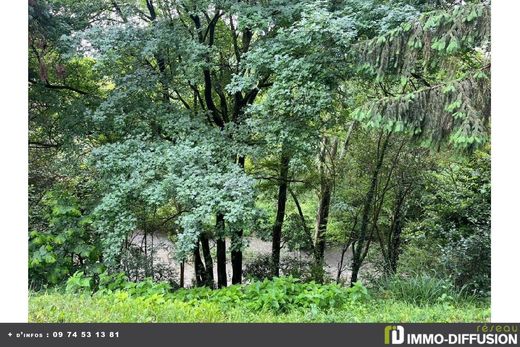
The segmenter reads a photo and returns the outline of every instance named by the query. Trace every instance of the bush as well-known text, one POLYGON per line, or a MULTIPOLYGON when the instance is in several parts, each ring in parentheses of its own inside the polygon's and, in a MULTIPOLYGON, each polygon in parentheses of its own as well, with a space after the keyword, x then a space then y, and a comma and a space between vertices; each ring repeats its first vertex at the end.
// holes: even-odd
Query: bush
POLYGON ((283 278, 276 278, 271 281, 256 282, 244 287, 245 298, 248 303, 248 307, 255 311, 266 310, 271 310, 275 312, 286 312, 296 308, 328 309, 340 306, 347 301, 348 293, 345 289, 337 285, 320 285, 313 282, 307 283, 300 283, 292 277, 285 277, 283 278))
POLYGON ((78 271, 66 281, 66 292, 73 293, 81 292, 86 291, 91 291, 93 287, 93 282, 91 276, 86 276, 82 271, 78 271))
POLYGON ((384 282, 387 288, 379 290, 385 297, 369 295, 369 291, 359 282, 348 288, 333 284, 302 283, 290 276, 261 281, 255 281, 247 285, 235 285, 217 290, 204 287, 172 291, 167 282, 155 283, 150 279, 138 282, 130 282, 123 273, 115 274, 101 273, 97 279, 78 271, 67 282, 67 293, 51 292, 31 293, 29 321, 34 322, 386 322, 390 321, 413 322, 436 322, 489 321, 489 303, 476 300, 453 303, 457 296, 452 287, 444 281, 429 276, 419 276, 409 279, 394 277, 384 282))
POLYGON ((488 296, 491 288, 491 249, 490 244, 491 222, 491 184, 490 180, 491 170, 489 149, 483 151, 476 151, 471 158, 455 163, 441 165, 437 171, 431 173, 421 200, 422 212, 417 221, 408 227, 411 248, 425 248, 438 258, 443 277, 449 277, 459 289, 463 288, 477 295, 488 296), (438 246, 435 248, 431 247, 432 243, 438 246))
POLYGON ((458 240, 449 242, 443 250, 441 259, 445 268, 458 287, 463 288, 477 295, 486 296, 490 296, 491 250, 491 245, 490 228, 477 228, 474 234, 466 237, 462 237, 458 240))
POLYGON ((83 272, 78 271, 66 281, 66 292, 70 293, 91 292, 95 292, 100 295, 103 294, 123 291, 128 295, 132 296, 163 295, 170 293, 172 289, 168 282, 155 282, 150 278, 146 278, 142 281, 136 282, 129 281, 124 273, 110 274, 104 272, 96 276, 86 276, 83 272))
POLYGON ((146 250, 142 245, 129 244, 121 254, 121 260, 122 266, 118 267, 119 271, 124 271, 130 279, 137 282, 143 280, 148 277, 153 277, 154 281, 168 281, 174 288, 178 285, 177 281, 178 275, 177 271, 168 264, 162 263, 157 254, 157 247, 150 247, 146 250))
POLYGON ((302 283, 292 277, 273 278, 273 280, 255 281, 245 286, 236 285, 216 290, 205 287, 178 290, 174 292, 167 282, 153 282, 150 278, 137 282, 130 282, 123 273, 110 275, 106 273, 100 274, 96 285, 96 280, 82 272, 77 272, 67 280, 66 293, 96 292, 96 295, 101 295, 117 293, 131 297, 136 296, 150 296, 171 297, 184 302, 197 302, 203 300, 228 307, 243 306, 255 312, 262 311, 285 312, 298 308, 327 309, 339 307, 348 301, 364 301, 368 296, 367 290, 359 282, 354 287, 347 289, 335 284, 321 285, 314 282, 302 283))
MULTIPOLYGON (((217 303, 231 307, 243 306, 255 312, 262 311, 285 312, 298 308, 310 308, 314 310, 321 309, 328 309, 340 306, 349 300, 351 292, 347 289, 335 284, 325 285, 321 285, 314 282, 306 283, 302 283, 292 277, 281 277, 271 280, 255 281, 245 286, 232 286, 218 290, 213 290, 206 288, 183 289, 176 292, 172 295, 177 299, 188 302, 203 300, 217 303)), ((360 294, 356 292, 351 293, 356 300, 360 300, 360 294)))
MULTIPOLYGON (((280 273, 284 276, 294 277, 299 278, 303 282, 309 282, 317 280, 325 279, 325 282, 330 282, 330 278, 325 278, 326 274, 322 266, 316 266, 314 262, 293 257, 285 257, 280 260, 280 273)), ((256 257, 245 265, 245 268, 243 274, 246 279, 259 281, 257 280, 271 279, 273 278, 272 269, 272 257, 268 254, 264 254, 256 257)))
POLYGON ((347 289, 347 293, 349 294, 349 298, 352 303, 359 302, 364 302, 368 300, 370 296, 369 296, 367 288, 363 286, 361 282, 355 282, 352 287, 351 287, 347 289))
POLYGON ((418 273, 427 274, 434 277, 436 274, 443 273, 444 269, 443 267, 439 250, 435 248, 426 246, 427 241, 424 237, 420 240, 413 240, 404 246, 402 254, 399 258, 399 273, 405 276, 411 276, 418 273))
POLYGON ((88 272, 92 274, 103 270, 103 266, 99 262, 101 254, 99 242, 91 227, 92 222, 89 216, 84 214, 81 210, 78 199, 66 191, 57 189, 47 193, 43 199, 44 210, 43 215, 46 225, 46 231, 32 230, 29 235, 29 276, 31 288, 40 288, 44 286, 61 284, 69 276, 76 271, 88 272))
POLYGON ((426 274, 405 277, 395 276, 384 279, 378 284, 380 293, 385 297, 407 302, 416 305, 422 305, 435 304, 443 302, 460 301, 463 296, 461 290, 457 290, 453 284, 448 280, 433 277, 426 274))
POLYGON ((272 264, 271 257, 269 254, 260 255, 251 260, 250 262, 246 263, 243 271, 243 276, 250 280, 262 280, 272 278, 272 264))

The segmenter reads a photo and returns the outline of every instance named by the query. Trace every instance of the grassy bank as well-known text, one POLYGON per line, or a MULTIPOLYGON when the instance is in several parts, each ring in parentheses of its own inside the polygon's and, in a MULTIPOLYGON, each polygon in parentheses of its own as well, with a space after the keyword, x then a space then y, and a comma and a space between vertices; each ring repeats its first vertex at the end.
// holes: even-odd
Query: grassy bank
POLYGON ((350 291, 331 286, 311 285, 291 285, 269 282, 240 287, 234 286, 219 290, 195 289, 164 293, 160 291, 143 293, 127 290, 70 293, 55 291, 32 292, 29 301, 29 322, 36 322, 477 322, 490 321, 489 301, 471 300, 437 300, 420 304, 393 297, 385 297, 368 293, 364 295, 361 290, 350 291))

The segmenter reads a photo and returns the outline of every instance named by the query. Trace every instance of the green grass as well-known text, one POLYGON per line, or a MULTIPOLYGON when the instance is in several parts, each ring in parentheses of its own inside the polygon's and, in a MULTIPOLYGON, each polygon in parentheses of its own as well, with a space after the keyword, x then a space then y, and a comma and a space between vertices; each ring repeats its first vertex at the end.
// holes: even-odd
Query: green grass
POLYGON ((29 322, 473 322, 485 322, 490 320, 490 310, 488 301, 456 302, 448 302, 419 305, 393 299, 373 298, 362 301, 346 301, 337 308, 320 309, 313 306, 305 308, 293 308, 285 312, 277 312, 270 309, 254 310, 240 303, 224 304, 208 299, 185 300, 186 292, 180 296, 155 294, 144 296, 133 296, 121 290, 112 293, 82 294, 69 294, 55 291, 31 293, 29 300, 29 322))
POLYGON ((429 303, 442 302, 467 302, 476 300, 476 296, 468 295, 465 290, 458 289, 448 280, 435 277, 425 274, 418 274, 406 277, 398 276, 394 276, 380 280, 376 287, 379 295, 383 297, 389 297, 398 300, 407 302, 416 305, 424 305, 429 303))

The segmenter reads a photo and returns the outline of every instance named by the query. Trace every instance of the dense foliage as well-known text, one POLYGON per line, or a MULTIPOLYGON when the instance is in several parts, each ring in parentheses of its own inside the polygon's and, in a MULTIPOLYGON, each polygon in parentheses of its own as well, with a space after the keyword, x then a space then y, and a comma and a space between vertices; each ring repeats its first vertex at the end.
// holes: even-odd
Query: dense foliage
MULTIPOLYGON (((303 308, 319 321, 326 310, 338 310, 331 320, 366 320, 353 315, 345 316, 344 307, 367 307, 367 293, 360 281, 393 299, 391 305, 447 304, 487 297, 490 290, 490 13, 488 1, 339 0, 269 1, 193 0, 30 0, 29 5, 29 271, 31 289, 66 287, 68 292, 93 291, 95 296, 81 295, 74 303, 137 305, 142 301, 158 310, 158 301, 178 309, 179 318, 197 307, 195 300, 211 311, 239 307, 256 318, 216 314, 214 320, 265 320, 303 308), (260 251, 254 243, 269 242, 269 252, 260 251), (253 316, 267 309, 275 316, 253 316), (157 240, 173 245, 164 249, 157 240)), ((423 317, 412 308, 410 320, 449 320, 461 318, 460 312, 437 317, 437 311, 423 317)), ((33 308, 60 294, 35 295, 33 308)), ((135 320, 165 321, 174 317, 145 315, 135 320)), ((114 320, 134 320, 128 316, 114 311, 114 320)), ((68 315, 52 319, 78 319, 68 315)))
POLYGON ((389 296, 387 292, 373 291, 372 295, 360 284, 348 289, 334 285, 302 284, 291 278, 281 278, 274 281, 255 282, 245 286, 231 286, 224 289, 214 290, 200 288, 168 293, 163 284, 153 284, 147 282, 139 288, 134 285, 132 289, 99 291, 93 295, 85 291, 77 293, 43 292, 30 296, 30 322, 250 322, 377 322, 395 320, 402 322, 472 322, 489 320, 490 310, 484 307, 485 303, 468 302, 452 297, 447 289, 430 290, 431 286, 439 288, 443 283, 434 284, 434 279, 426 280, 425 288, 417 288, 413 294, 405 294, 404 290, 393 296, 389 296), (420 297, 419 291, 427 292, 426 296, 420 297), (422 300, 418 307, 416 300, 422 300))
POLYGON ((424 247, 434 239, 435 247, 431 252, 432 265, 438 264, 437 271, 444 273, 452 279, 456 285, 481 294, 489 294, 491 287, 490 269, 491 263, 491 254, 490 250, 491 234, 490 215, 491 211, 490 156, 488 152, 478 152, 461 162, 452 162, 442 166, 430 176, 421 200, 422 211, 417 222, 410 224, 410 241, 414 247, 424 247))
POLYGON ((99 262, 100 258, 100 245, 92 235, 91 225, 92 221, 88 216, 84 216, 80 210, 79 203, 75 198, 62 191, 49 191, 43 198, 45 210, 44 215, 49 227, 43 232, 35 230, 30 233, 29 244, 29 256, 30 286, 37 288, 46 283, 58 284, 74 273, 75 269, 87 269, 94 272, 102 271, 103 267, 99 262))

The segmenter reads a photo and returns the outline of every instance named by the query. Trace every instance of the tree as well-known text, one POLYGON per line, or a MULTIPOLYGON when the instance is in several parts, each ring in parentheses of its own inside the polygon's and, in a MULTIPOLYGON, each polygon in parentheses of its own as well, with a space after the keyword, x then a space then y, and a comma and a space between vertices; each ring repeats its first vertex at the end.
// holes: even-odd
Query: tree
POLYGON ((480 3, 457 6, 449 10, 438 10, 424 14, 414 23, 405 23, 383 35, 360 44, 354 52, 359 60, 365 63, 362 69, 375 76, 375 82, 383 86, 384 98, 364 104, 354 112, 354 117, 368 125, 383 127, 397 131, 405 131, 420 138, 432 146, 438 146, 447 138, 452 145, 465 149, 478 147, 485 143, 489 133, 488 122, 490 111, 489 55, 490 15, 489 5, 480 3), (392 88, 385 87, 386 82, 393 81, 396 86, 392 88))
MULTIPOLYGON (((397 28, 370 40, 357 44, 352 54, 364 64, 360 70, 374 77, 374 82, 380 86, 383 96, 378 100, 364 103, 353 112, 354 118, 367 126, 382 128, 389 132, 404 132, 422 140, 423 144, 439 147, 447 138, 453 146, 465 149, 475 148, 485 143, 489 132, 487 128, 490 111, 489 78, 486 73, 489 66, 486 48, 489 42, 489 7, 485 4, 468 4, 448 10, 438 10, 424 14, 415 22, 403 23, 397 28), (425 86, 418 89, 414 81, 421 83, 425 86)), ((351 284, 356 282, 360 266, 368 251, 372 235, 368 233, 370 207, 373 203, 379 174, 388 142, 380 136, 378 142, 378 157, 367 193, 363 210, 360 215, 359 229, 354 239, 351 284)))
POLYGON ((420 246, 422 238, 426 237, 437 245, 431 252, 440 260, 441 269, 446 275, 450 276, 458 287, 482 295, 488 295, 490 290, 491 264, 490 240, 491 232, 491 189, 491 171, 489 147, 485 147, 468 157, 450 158, 439 158, 437 167, 427 175, 425 188, 420 201, 421 210, 409 226, 407 232, 410 239, 410 247, 420 246))
MULTIPOLYGON (((477 2, 358 1, 220 1, 149 0, 139 3, 130 0, 90 1, 49 0, 30 3, 30 145, 31 223, 40 231, 50 228, 41 199, 60 185, 81 202, 81 213, 91 219, 96 242, 103 251, 103 261, 114 271, 123 269, 131 250, 130 236, 138 231, 151 236, 158 231, 167 231, 175 241, 177 262, 194 261, 196 285, 227 287, 226 255, 230 249, 233 285, 242 282, 244 237, 257 233, 260 222, 270 231, 272 276, 280 276, 281 251, 284 246, 312 252, 318 281, 324 281, 324 255, 328 242, 344 241, 343 255, 351 248, 354 284, 371 245, 378 243, 388 274, 396 272, 406 220, 412 218, 408 203, 424 168, 414 160, 425 155, 420 147, 471 152, 489 140, 489 4, 477 2), (315 212, 314 234, 308 222, 315 212)), ((144 274, 153 275, 154 265, 145 248, 144 274)), ((343 257, 338 272, 338 280, 343 267, 343 257)))
MULTIPOLYGON (((188 140, 171 127, 179 128, 174 119, 191 122, 191 126, 211 132, 212 139, 207 142, 218 141, 226 149, 236 146, 233 153, 214 152, 215 158, 209 161, 222 159, 243 168, 246 148, 237 140, 248 116, 244 110, 255 101, 262 88, 270 87, 269 74, 258 70, 254 72, 243 63, 251 47, 277 35, 280 29, 288 25, 298 17, 304 5, 269 4, 264 7, 254 4, 208 3, 157 3, 148 0, 145 8, 139 8, 130 3, 114 3, 112 9, 119 17, 116 23, 108 20, 101 26, 94 26, 80 35, 89 45, 78 46, 85 51, 94 50, 98 70, 109 77, 110 91, 106 99, 93 113, 93 117, 104 134, 109 133, 108 141, 111 153, 104 152, 103 159, 109 161, 115 147, 131 149, 137 144, 128 142, 125 138, 136 138, 140 145, 154 148, 156 144, 164 142, 175 147, 182 141, 193 141, 198 144, 201 133, 188 140), (132 20, 143 22, 141 26, 134 26, 132 20), (276 10, 283 7, 284 11, 280 13, 276 10), (232 82, 242 80, 248 83, 232 82), (209 131, 212 126, 217 131, 209 131)), ((215 215, 223 214, 232 238, 231 255, 233 270, 233 283, 239 283, 241 279, 242 258, 241 251, 243 230, 232 225, 236 221, 224 214, 226 209, 216 206, 211 212, 215 215)), ((224 252, 225 239, 219 235, 219 267, 222 281, 225 264, 224 252)), ((118 228, 124 225, 127 232, 136 225, 133 217, 127 215, 126 223, 118 222, 118 228)), ((122 230, 116 233, 118 240, 126 234, 122 230)), ((104 228, 109 225, 105 221, 100 221, 104 228)), ((196 243, 195 238, 189 237, 189 242, 196 243)), ((121 204, 120 198, 110 201, 121 204)), ((132 165, 125 167, 131 173, 132 165)), ((118 244, 115 239, 109 238, 111 242, 118 244)), ((211 261, 207 253, 204 258, 211 261)), ((182 233, 188 233, 185 226, 182 233)), ((100 210, 106 209, 102 204, 100 210)))
POLYGON ((100 239, 91 226, 95 186, 88 179, 90 172, 84 168, 85 162, 82 152, 92 139, 89 134, 92 124, 85 115, 85 110, 99 104, 102 92, 96 83, 99 76, 92 71, 93 60, 86 57, 71 57, 66 55, 67 46, 60 38, 71 33, 75 28, 84 28, 83 19, 67 17, 57 11, 57 4, 30 0, 28 9, 29 15, 29 66, 28 77, 29 99, 29 178, 29 239, 31 284, 37 287, 49 284, 58 284, 75 271, 80 270, 91 273, 100 270, 96 263, 100 258, 100 239))

